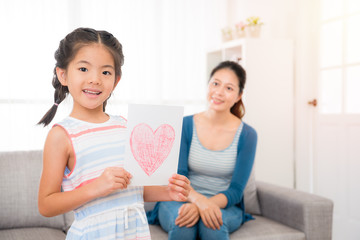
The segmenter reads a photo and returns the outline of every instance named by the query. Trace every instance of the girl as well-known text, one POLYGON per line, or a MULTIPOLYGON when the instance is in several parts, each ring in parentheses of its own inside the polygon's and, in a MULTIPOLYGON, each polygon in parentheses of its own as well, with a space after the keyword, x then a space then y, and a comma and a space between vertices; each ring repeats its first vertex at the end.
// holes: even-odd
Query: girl
POLYGON ((208 240, 214 239, 218 240, 229 239, 229 234, 239 228, 244 222, 252 217, 244 212, 243 192, 251 172, 255 155, 257 140, 257 135, 254 129, 242 121, 245 112, 242 98, 246 77, 245 70, 235 62, 226 61, 221 63, 211 72, 207 95, 208 107, 206 111, 184 118, 178 172, 188 177, 191 181, 191 190, 187 202, 183 203, 173 202, 162 202, 157 204, 153 211, 149 213, 149 223, 159 223, 169 235, 169 239, 197 239, 198 235, 201 239, 208 240))
POLYGON ((45 143, 43 155, 43 169, 40 184, 38 199, 39 212, 43 215, 49 217, 74 210, 75 219, 67 235, 67 239, 150 239, 150 235, 143 206, 143 201, 183 201, 187 199, 189 188, 189 180, 182 175, 174 174, 169 180, 169 186, 133 187, 127 187, 131 179, 131 174, 122 168, 124 159, 126 120, 117 116, 111 116, 105 113, 105 108, 107 100, 120 80, 121 74, 121 69, 124 59, 121 45, 114 36, 105 31, 98 31, 87 28, 79 28, 67 35, 60 43, 59 47, 55 53, 56 64, 52 83, 55 89, 54 104, 38 124, 48 125, 54 117, 57 107, 66 97, 69 92, 73 99, 73 108, 70 116, 58 123, 50 130, 45 143))

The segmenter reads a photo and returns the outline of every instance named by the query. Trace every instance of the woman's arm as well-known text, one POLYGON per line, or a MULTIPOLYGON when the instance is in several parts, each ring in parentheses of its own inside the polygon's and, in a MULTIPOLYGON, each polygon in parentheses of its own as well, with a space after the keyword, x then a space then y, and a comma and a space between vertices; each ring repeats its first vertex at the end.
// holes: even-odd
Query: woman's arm
POLYGON ((224 194, 220 193, 218 194, 213 196, 209 198, 209 200, 216 204, 219 208, 223 208, 222 209, 226 207, 228 202, 227 198, 224 194))
POLYGON ((43 153, 43 168, 40 183, 38 197, 38 207, 41 214, 47 217, 55 216, 69 211, 79 207, 89 201, 97 197, 106 195, 118 189, 126 188, 129 182, 130 174, 121 168, 107 168, 102 175, 92 182, 69 192, 61 192, 61 187, 64 171, 68 161, 72 149, 70 141, 63 129, 59 127, 53 127, 50 131, 46 140, 43 153))
POLYGON ((223 223, 222 218, 222 214, 220 208, 224 208, 222 207, 227 205, 227 200, 226 196, 222 194, 218 194, 210 198, 208 198, 205 196, 197 192, 192 188, 191 188, 189 196, 189 202, 194 203, 197 207, 199 211, 200 216, 205 226, 214 230, 216 229, 220 229, 220 227, 223 223))
POLYGON ((188 177, 188 161, 192 137, 193 127, 193 116, 187 116, 183 118, 183 119, 182 133, 181 140, 179 156, 178 169, 178 173, 180 174, 188 177))
POLYGON ((248 125, 244 123, 243 129, 239 139, 237 157, 236 163, 231 182, 229 188, 226 190, 221 192, 221 194, 225 195, 228 201, 226 207, 231 206, 238 203, 242 201, 244 190, 251 173, 254 162, 256 150, 257 140, 257 133, 253 128, 248 125))

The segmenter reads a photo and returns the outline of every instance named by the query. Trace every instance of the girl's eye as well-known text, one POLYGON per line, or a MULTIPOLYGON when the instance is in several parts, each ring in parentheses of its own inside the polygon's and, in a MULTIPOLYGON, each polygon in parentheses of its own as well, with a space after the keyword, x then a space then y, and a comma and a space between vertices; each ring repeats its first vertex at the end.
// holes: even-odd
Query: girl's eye
POLYGON ((234 90, 230 87, 226 88, 230 91, 234 90))
POLYGON ((216 86, 219 84, 217 82, 213 82, 213 85, 216 86))
POLYGON ((106 75, 111 75, 111 72, 107 71, 103 71, 103 74, 106 75))
POLYGON ((89 70, 87 68, 83 67, 79 68, 79 70, 83 72, 87 72, 89 70))

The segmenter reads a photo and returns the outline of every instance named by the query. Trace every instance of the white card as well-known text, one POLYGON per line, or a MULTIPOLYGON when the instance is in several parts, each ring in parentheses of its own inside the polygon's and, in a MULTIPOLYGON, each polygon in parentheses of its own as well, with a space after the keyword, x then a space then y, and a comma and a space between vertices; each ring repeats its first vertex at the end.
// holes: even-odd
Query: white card
POLYGON ((182 129, 183 116, 184 108, 180 106, 163 106, 157 105, 129 104, 128 111, 127 134, 127 138, 124 168, 133 175, 131 182, 131 186, 167 185, 168 181, 172 174, 177 173, 180 146, 182 129))

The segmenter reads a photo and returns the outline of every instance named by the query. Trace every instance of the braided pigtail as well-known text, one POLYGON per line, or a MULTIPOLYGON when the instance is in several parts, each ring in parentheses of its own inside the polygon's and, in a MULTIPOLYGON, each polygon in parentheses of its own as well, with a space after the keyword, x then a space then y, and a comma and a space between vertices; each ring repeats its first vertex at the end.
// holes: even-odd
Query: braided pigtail
POLYGON ((44 127, 46 126, 52 121, 56 114, 58 106, 66 97, 69 92, 67 86, 62 86, 56 74, 56 66, 54 69, 54 74, 52 82, 53 87, 55 88, 54 97, 54 104, 42 118, 38 123, 39 125, 43 123, 44 127))

